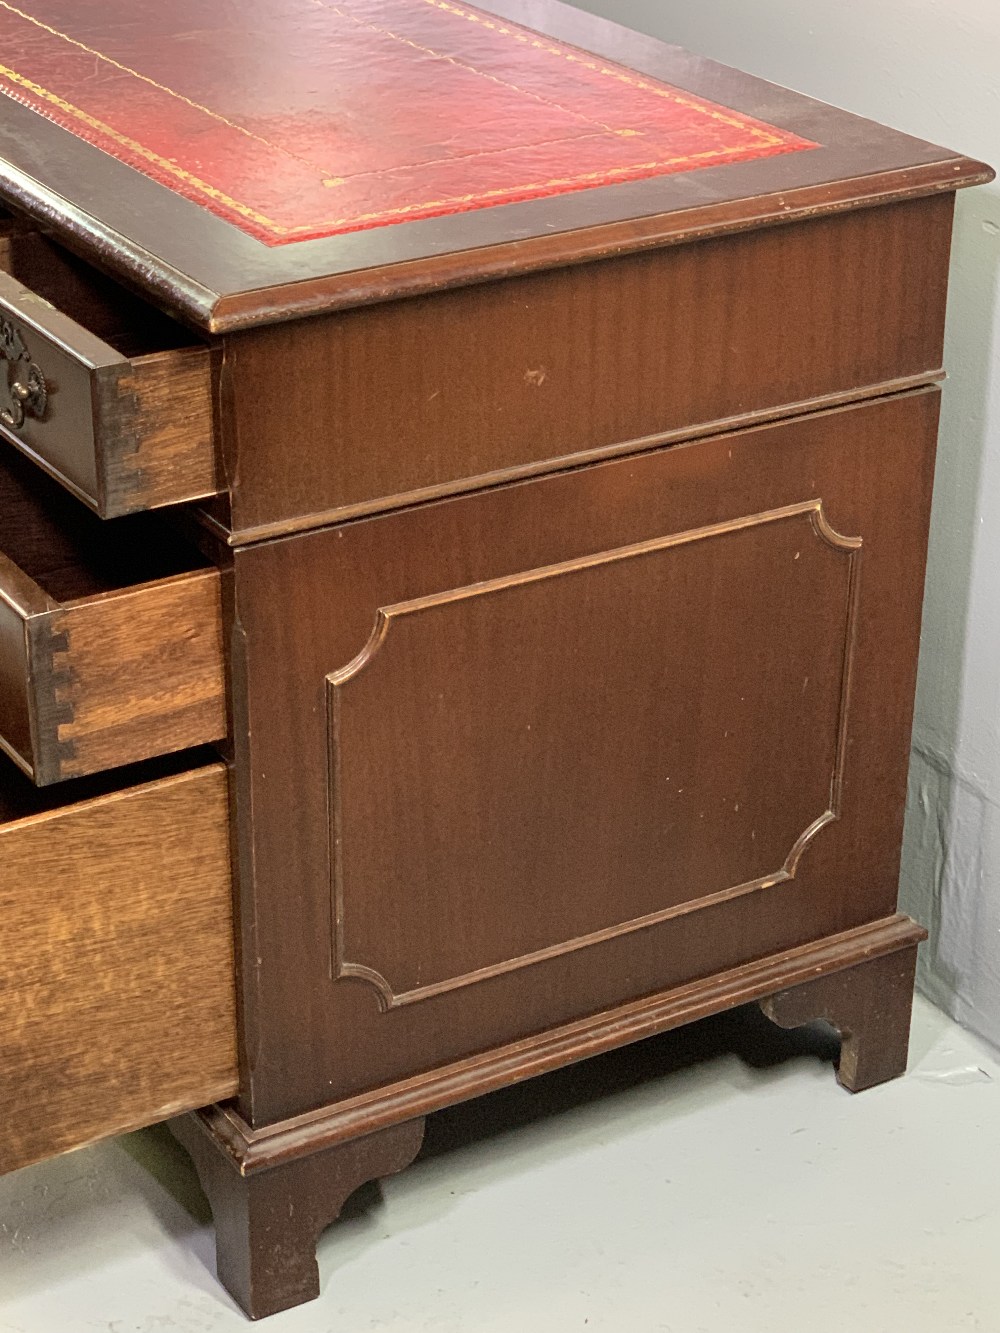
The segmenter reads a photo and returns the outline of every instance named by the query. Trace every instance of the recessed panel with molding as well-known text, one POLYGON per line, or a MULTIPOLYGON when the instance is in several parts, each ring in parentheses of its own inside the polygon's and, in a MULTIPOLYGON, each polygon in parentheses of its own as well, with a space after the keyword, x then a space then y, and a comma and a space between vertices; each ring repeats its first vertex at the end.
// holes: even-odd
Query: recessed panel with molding
POLYGON ((812 840, 839 816, 861 542, 833 531, 816 499, 380 608, 370 640, 351 663, 329 677, 336 975, 369 981, 387 1008, 427 999, 791 880, 812 840), (757 718, 770 713, 782 720, 765 748, 758 745, 757 718), (578 830, 571 840, 539 837, 542 824, 578 830), (750 587, 773 590, 773 596, 750 597, 750 587))
POLYGON ((893 913, 899 842, 885 834, 905 786, 912 690, 884 691, 884 644, 914 635, 920 587, 899 575, 922 567, 939 394, 924 390, 351 523, 236 552, 238 626, 247 651, 295 655, 297 679, 274 672, 249 683, 246 722, 257 841, 282 868, 284 909, 257 904, 282 946, 254 985, 308 1015, 316 1058, 306 1067, 270 1044, 258 1063, 292 1099, 355 1095, 377 1079, 407 1079, 432 1066, 727 969, 893 913))

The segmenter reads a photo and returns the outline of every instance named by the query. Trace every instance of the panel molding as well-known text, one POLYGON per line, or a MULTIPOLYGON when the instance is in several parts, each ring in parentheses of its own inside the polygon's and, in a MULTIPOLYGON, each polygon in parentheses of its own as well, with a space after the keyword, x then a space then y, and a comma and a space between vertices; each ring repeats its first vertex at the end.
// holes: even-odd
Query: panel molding
POLYGON ((454 588, 378 608, 372 633, 360 652, 343 667, 327 676, 331 810, 330 822, 334 909, 333 980, 354 979, 374 987, 382 1012, 419 1002, 665 923, 671 920, 794 880, 805 852, 825 827, 840 817, 848 718, 856 641, 862 537, 841 535, 828 521, 819 498, 603 551, 477 583, 454 588), (393 626, 409 615, 508 590, 756 528, 806 518, 816 538, 845 555, 848 561, 847 613, 835 756, 828 807, 808 824, 793 844, 782 865, 773 872, 679 904, 452 977, 398 993, 379 970, 345 956, 346 901, 342 849, 341 703, 343 687, 369 668, 387 644, 393 626))

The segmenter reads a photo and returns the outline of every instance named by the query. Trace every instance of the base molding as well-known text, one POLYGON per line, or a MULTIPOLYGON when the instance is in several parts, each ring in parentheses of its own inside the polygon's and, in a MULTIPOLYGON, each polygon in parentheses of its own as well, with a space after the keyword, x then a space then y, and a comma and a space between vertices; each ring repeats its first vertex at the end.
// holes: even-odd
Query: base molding
MULTIPOLYGON (((926 930, 906 916, 896 915, 601 1013, 271 1125, 253 1128, 229 1105, 215 1105, 191 1116, 232 1162, 241 1175, 250 1176, 536 1076, 632 1042, 676 1028, 726 1010, 765 999, 880 958, 911 951, 928 936, 926 930)), ((778 1009, 764 1011, 781 1024, 778 1009)), ((817 1011, 810 1018, 826 1017, 817 1011)))
POLYGON ((170 1126, 193 1159, 215 1218, 219 1278, 251 1319, 260 1318, 316 1298, 320 1290, 315 1248, 320 1232, 338 1216, 345 1201, 360 1185, 405 1169, 420 1151, 425 1114, 754 1000, 779 1025, 791 1027, 824 1017, 844 1035, 838 1077, 853 1092, 897 1076, 905 1069, 916 953, 927 932, 905 916, 894 916, 626 1005, 277 1124, 253 1129, 230 1107, 217 1106, 182 1117, 170 1126))

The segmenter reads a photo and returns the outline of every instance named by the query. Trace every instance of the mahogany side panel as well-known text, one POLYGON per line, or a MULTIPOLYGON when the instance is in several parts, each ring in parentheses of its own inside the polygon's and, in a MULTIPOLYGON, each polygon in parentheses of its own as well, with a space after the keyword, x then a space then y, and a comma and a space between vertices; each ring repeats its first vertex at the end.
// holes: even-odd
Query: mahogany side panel
POLYGON ((839 816, 862 543, 832 531, 817 501, 789 507, 383 607, 367 645, 329 681, 336 976, 368 981, 387 1008, 416 1003, 746 895, 760 894, 794 877, 811 843, 839 816), (765 745, 774 780, 762 784, 755 744, 765 745), (755 585, 785 588, 782 599, 754 597, 755 585), (711 791, 720 758, 728 759, 728 781, 711 791), (761 738, 756 720, 770 711, 776 719, 769 735, 761 738))
POLYGON ((228 343, 224 373, 226 466, 233 492, 232 527, 239 541, 425 499, 649 447, 661 439, 688 436, 929 379, 941 366, 953 195, 616 259, 396 302, 235 337, 228 343))
POLYGON ((4 762, 0 800, 0 902, 4 963, 0 970, 0 1105, 3 1109, 0 1172, 7 1172, 103 1137, 127 1131, 234 1093, 236 1069, 231 900, 225 769, 216 765, 61 808, 24 815, 18 784, 28 785, 4 762))
POLYGON ((234 551, 234 737, 239 811, 241 996, 247 1031, 240 1110, 255 1126, 281 1118, 882 918, 894 913, 939 394, 926 390, 679 446, 234 551), (415 646, 391 629, 367 669, 344 681, 381 618, 429 627, 439 602, 451 620, 415 646), (344 786, 371 799, 337 812, 338 775, 329 758, 340 686, 340 723, 351 722, 344 786), (798 860, 794 875, 757 892, 724 892, 772 877, 809 823, 835 810, 798 860), (526 727, 552 706, 573 740, 530 749, 526 727), (668 839, 663 785, 677 756, 689 782, 668 839), (384 968, 391 996, 363 976, 336 973, 341 928, 349 945, 341 961, 384 968), (359 883, 386 894, 353 948, 359 883), (487 968, 491 974, 399 1005, 392 998, 487 968), (459 704, 445 748, 435 751, 441 693, 459 704), (337 856, 345 859, 343 917, 338 919, 337 856), (646 543, 650 551, 607 562, 601 555, 646 543), (554 817, 573 820, 574 838, 561 839, 554 817), (798 513, 772 525, 756 519, 786 508, 798 513), (465 936, 446 958, 441 945, 452 930, 465 936), (535 863, 557 872, 544 893, 535 863), (384 835, 389 859, 360 835, 384 835), (821 512, 832 540, 804 520, 821 512), (422 797, 408 809, 404 790, 412 780, 422 797), (687 540, 720 524, 731 535, 687 540), (538 576, 569 561, 581 572, 538 576), (746 843, 769 850, 758 864, 746 843))

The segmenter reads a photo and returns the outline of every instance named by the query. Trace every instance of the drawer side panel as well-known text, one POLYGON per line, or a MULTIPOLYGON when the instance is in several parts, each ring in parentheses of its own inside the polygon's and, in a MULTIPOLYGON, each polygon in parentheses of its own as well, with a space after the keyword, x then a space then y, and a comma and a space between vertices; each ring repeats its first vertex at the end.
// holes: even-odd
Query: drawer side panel
POLYGON ((197 347, 153 354, 136 361, 131 383, 135 415, 135 448, 116 448, 116 437, 111 436, 104 458, 105 513, 110 517, 213 495, 224 486, 217 468, 213 403, 214 396, 212 354, 207 348, 197 347))
POLYGON ((50 780, 77 777, 217 740, 226 735, 221 608, 218 571, 207 569, 62 607, 46 616, 39 656, 47 668, 37 683, 39 748, 49 759, 50 780))

